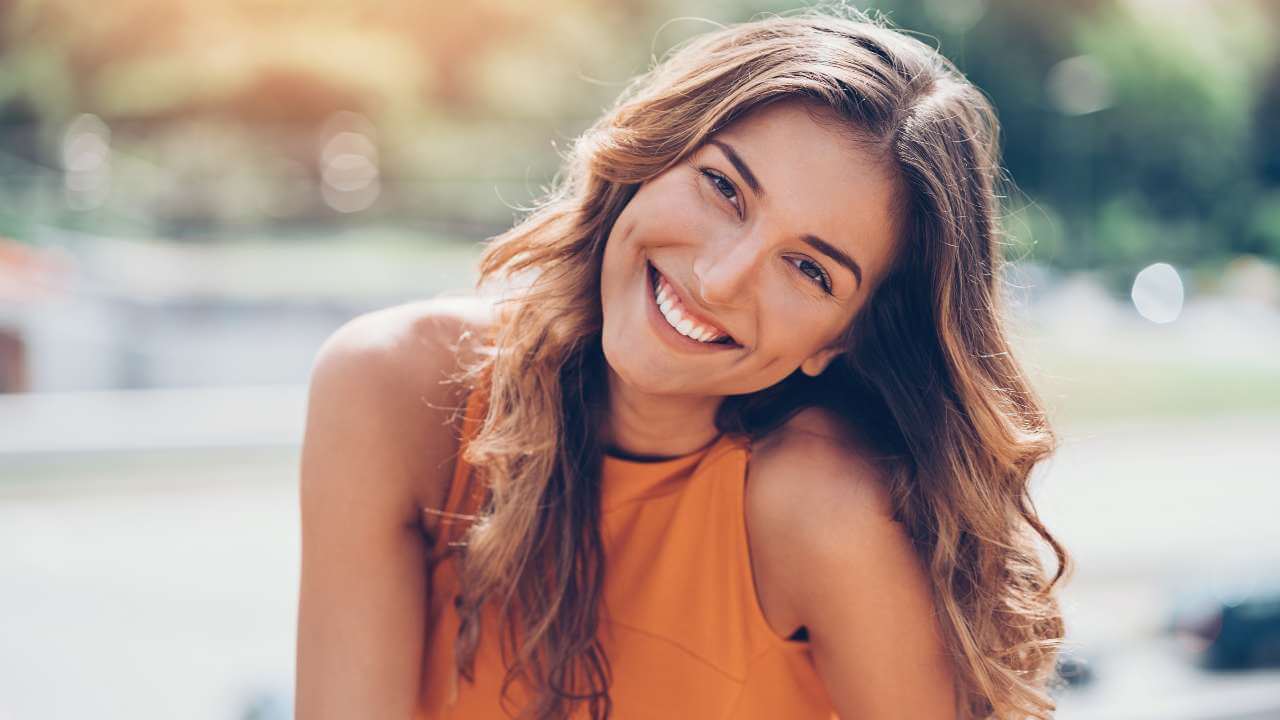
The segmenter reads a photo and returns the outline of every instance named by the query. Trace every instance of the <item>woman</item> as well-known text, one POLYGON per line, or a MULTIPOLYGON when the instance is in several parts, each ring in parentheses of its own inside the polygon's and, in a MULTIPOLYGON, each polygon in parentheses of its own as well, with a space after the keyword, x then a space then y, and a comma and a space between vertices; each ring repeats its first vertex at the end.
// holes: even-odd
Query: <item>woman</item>
POLYGON ((1054 705, 1046 690, 1063 627, 1053 592, 1068 556, 1040 522, 1028 496, 1028 473, 1054 446, 1043 412, 1007 344, 1000 317, 997 125, 986 98, 928 46, 873 22, 811 13, 730 26, 695 38, 638 81, 575 145, 558 190, 524 221, 491 242, 482 260, 482 280, 507 282, 506 300, 495 307, 441 299, 374 312, 345 325, 322 349, 314 373, 302 466, 303 566, 299 610, 298 717, 555 717, 902 718, 1050 717, 1054 705), (1038 555, 1040 539, 1057 555, 1051 580, 1038 555))

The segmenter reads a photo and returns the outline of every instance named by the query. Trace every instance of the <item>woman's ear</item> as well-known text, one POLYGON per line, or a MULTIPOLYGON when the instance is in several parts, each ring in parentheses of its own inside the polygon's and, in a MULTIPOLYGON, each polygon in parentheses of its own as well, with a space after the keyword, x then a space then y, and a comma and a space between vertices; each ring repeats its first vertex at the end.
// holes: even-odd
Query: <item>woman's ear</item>
POLYGON ((832 360, 843 351, 839 348, 824 348, 803 361, 800 368, 805 374, 811 377, 816 377, 821 374, 825 370, 832 360))

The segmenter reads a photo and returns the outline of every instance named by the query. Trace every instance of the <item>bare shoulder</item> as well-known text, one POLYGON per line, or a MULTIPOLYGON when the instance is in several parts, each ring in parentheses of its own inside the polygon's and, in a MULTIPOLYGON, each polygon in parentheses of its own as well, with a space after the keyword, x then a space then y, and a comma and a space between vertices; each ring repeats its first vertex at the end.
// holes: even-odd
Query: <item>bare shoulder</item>
POLYGON ((802 410, 754 447, 750 471, 749 508, 788 521, 802 517, 812 517, 814 513, 833 513, 846 518, 850 512, 889 519, 892 513, 888 484, 888 469, 872 448, 854 429, 848 421, 829 410, 818 407, 810 407, 802 410))
POLYGON ((776 630, 805 626, 816 665, 841 717, 952 717, 952 679, 926 570, 905 527, 893 518, 889 469, 848 423, 832 412, 812 407, 799 413, 758 445, 749 468, 746 513, 762 607, 777 619, 776 630), (901 678, 892 682, 878 682, 876 678, 901 678))
POLYGON ((802 410, 753 446, 744 501, 752 564, 761 608, 777 634, 786 637, 805 623, 800 605, 806 574, 799 565, 812 558, 803 548, 816 537, 838 537, 841 528, 856 524, 865 525, 868 518, 887 519, 891 510, 884 472, 865 443, 860 440, 847 421, 827 409, 812 407, 802 410))
POLYGON ((407 372, 410 376, 419 376, 424 371, 451 371, 463 358, 456 353, 475 350, 469 340, 483 333, 492 324, 493 310, 490 301, 477 297, 442 296, 397 305, 365 313, 346 322, 328 338, 317 356, 317 368, 334 364, 345 367, 354 363, 384 379, 407 372))
POLYGON ((346 322, 329 336, 318 352, 312 370, 308 423, 345 422, 378 429, 379 458, 406 473, 409 490, 419 503, 436 508, 443 502, 444 486, 456 447, 456 410, 465 399, 465 389, 450 380, 465 362, 469 362, 493 320, 492 303, 477 297, 441 297, 410 302, 362 314, 346 322), (342 414, 343 418, 326 418, 326 413, 342 414))

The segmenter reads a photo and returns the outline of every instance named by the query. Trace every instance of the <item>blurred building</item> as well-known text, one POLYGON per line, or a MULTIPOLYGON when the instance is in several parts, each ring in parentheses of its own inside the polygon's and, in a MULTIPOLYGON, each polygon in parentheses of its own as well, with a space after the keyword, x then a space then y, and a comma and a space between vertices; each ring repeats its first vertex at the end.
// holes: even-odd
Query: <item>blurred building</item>
POLYGON ((3 314, 0 318, 0 355, 5 391, 68 391, 113 388, 295 384, 304 383, 315 352, 325 337, 344 321, 367 310, 429 296, 445 290, 465 290, 473 274, 474 247, 459 247, 453 252, 389 253, 377 243, 340 247, 321 242, 280 245, 246 244, 181 244, 107 238, 76 238, 65 232, 45 243, 75 249, 75 262, 54 263, 11 243, 5 264, 3 314))

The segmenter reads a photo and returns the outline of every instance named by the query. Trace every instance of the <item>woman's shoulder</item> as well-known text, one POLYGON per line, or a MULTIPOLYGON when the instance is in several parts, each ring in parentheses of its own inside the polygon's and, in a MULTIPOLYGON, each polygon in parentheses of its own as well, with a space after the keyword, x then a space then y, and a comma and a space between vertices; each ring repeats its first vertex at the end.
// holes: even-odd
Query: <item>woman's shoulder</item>
POLYGON ((806 505, 835 495, 857 503, 867 511, 890 515, 888 480, 891 464, 850 420, 829 409, 813 406, 799 411, 779 427, 754 444, 750 471, 758 489, 764 494, 778 493, 806 505))
POLYGON ((810 409, 796 416, 752 454, 756 475, 749 481, 747 512, 753 550, 759 548, 757 575, 762 605, 773 610, 777 628, 806 627, 814 660, 842 716, 886 699, 885 693, 843 681, 890 671, 894 677, 910 677, 911 703, 944 707, 951 697, 950 663, 937 617, 929 571, 905 525, 895 520, 890 482, 893 468, 857 436, 849 423, 830 411, 810 409))
MULTIPOLYGON (((327 352, 345 355, 355 354, 362 359, 392 364, 390 369, 407 366, 416 370, 420 364, 440 364, 440 353, 424 353, 423 349, 455 349, 465 353, 476 349, 468 338, 478 338, 492 327, 495 309, 491 300, 476 296, 442 296, 408 302, 364 313, 347 321, 330 336, 321 351, 322 356, 327 352)), ((454 360, 466 359, 458 355, 454 360)))
POLYGON ((364 313, 347 321, 329 336, 317 354, 316 367, 335 365, 338 372, 354 373, 372 389, 387 388, 400 395, 406 388, 406 384, 418 386, 431 397, 450 383, 440 383, 474 360, 491 328, 493 320, 492 302, 480 297, 441 296, 396 305, 364 313))
POLYGON ((808 582, 821 582, 821 575, 804 571, 816 542, 858 542, 854 528, 869 527, 890 520, 891 510, 887 468, 848 420, 825 408, 809 407, 798 412, 782 425, 752 445, 743 507, 761 604, 774 629, 791 630, 807 622, 800 596, 809 593, 808 582))
POLYGON ((400 304, 364 313, 348 321, 331 334, 319 350, 311 373, 311 405, 344 413, 343 422, 366 428, 378 428, 379 455, 390 464, 408 469, 415 496, 426 506, 438 507, 443 501, 460 430, 460 408, 465 401, 467 389, 455 380, 464 366, 475 360, 492 325, 493 303, 481 298, 445 296, 400 304))

